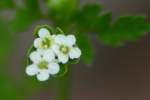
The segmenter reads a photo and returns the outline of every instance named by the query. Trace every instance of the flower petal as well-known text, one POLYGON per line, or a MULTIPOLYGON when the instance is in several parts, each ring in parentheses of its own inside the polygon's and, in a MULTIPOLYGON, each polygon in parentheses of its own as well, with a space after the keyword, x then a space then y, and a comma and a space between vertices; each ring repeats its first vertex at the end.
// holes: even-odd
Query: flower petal
POLYGON ((36 65, 32 64, 34 65, 29 65, 26 69, 26 74, 30 76, 32 76, 36 75, 38 71, 36 65))
POLYGON ((59 50, 59 46, 58 45, 54 45, 53 44, 52 49, 56 54, 57 55, 60 51, 59 50))
POLYGON ((68 35, 67 38, 67 44, 71 46, 75 44, 76 43, 76 39, 74 35, 68 35))
POLYGON ((55 57, 54 52, 50 49, 46 50, 45 50, 43 54, 43 59, 44 59, 49 62, 53 61, 55 57))
POLYGON ((40 53, 41 52, 35 51, 31 53, 30 56, 31 61, 35 62, 33 63, 37 63, 41 60, 41 56, 40 53))
POLYGON ((39 45, 42 41, 42 39, 40 38, 38 38, 34 40, 34 47, 37 48, 39 47, 39 45))
POLYGON ((58 73, 60 70, 60 68, 58 64, 56 63, 50 63, 49 65, 49 69, 48 69, 50 74, 54 75, 58 73))
POLYGON ((66 39, 65 35, 57 35, 55 38, 55 42, 59 44, 63 44, 66 43, 66 39))
POLYGON ((70 51, 69 55, 71 59, 78 58, 81 56, 81 50, 77 47, 72 47, 70 51))
POLYGON ((50 34, 49 30, 45 28, 41 28, 38 33, 38 34, 40 38, 44 38, 50 36, 50 34))
POLYGON ((69 56, 67 55, 65 55, 61 53, 59 53, 58 56, 58 61, 64 64, 68 62, 69 58, 69 56))
POLYGON ((40 81, 45 81, 49 79, 49 74, 47 70, 42 70, 38 73, 40 74, 37 74, 37 79, 40 81))

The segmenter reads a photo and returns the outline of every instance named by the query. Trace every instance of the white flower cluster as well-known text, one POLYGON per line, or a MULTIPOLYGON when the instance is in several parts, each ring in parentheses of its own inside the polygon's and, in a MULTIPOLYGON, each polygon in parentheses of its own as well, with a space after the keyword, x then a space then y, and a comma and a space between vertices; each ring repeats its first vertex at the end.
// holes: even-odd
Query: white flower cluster
POLYGON ((55 75, 59 73, 60 69, 60 63, 65 64, 71 59, 76 59, 80 57, 81 55, 81 51, 76 45, 76 39, 74 35, 61 35, 63 34, 56 35, 52 35, 48 29, 46 28, 42 28, 38 30, 38 39, 37 37, 34 41, 34 47, 37 49, 31 53, 29 57, 32 62, 33 62, 31 65, 27 66, 26 71, 27 75, 32 76, 36 75, 38 80, 40 81, 44 81, 48 80, 51 75, 55 75))

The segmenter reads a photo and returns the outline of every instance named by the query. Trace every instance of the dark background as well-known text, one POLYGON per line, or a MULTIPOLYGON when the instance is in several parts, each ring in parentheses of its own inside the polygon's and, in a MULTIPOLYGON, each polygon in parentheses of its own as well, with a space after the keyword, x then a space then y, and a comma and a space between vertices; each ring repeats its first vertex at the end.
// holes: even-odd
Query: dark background
MULTIPOLYGON (((96 51, 95 56, 96 56, 93 65, 87 66, 81 63, 77 65, 71 66, 73 69, 71 95, 71 100, 150 100, 150 35, 147 35, 135 43, 125 43, 122 47, 114 48, 104 45, 100 43, 96 40, 96 37, 92 39, 93 45, 96 49, 94 50, 96 51)), ((112 11, 115 18, 120 15, 125 15, 129 14, 131 15, 142 14, 146 15, 150 20, 150 0, 80 0, 82 4, 89 2, 90 3, 96 2, 97 3, 102 3, 104 10, 108 11, 112 11)), ((16 79, 21 78, 17 73, 22 73, 19 71, 26 49, 29 47, 33 40, 32 32, 34 27, 34 24, 28 31, 21 35, 19 40, 17 42, 16 48, 10 59, 10 65, 14 68, 9 72, 13 75, 15 74, 16 79)), ((53 93, 51 89, 47 89, 37 93, 28 98, 31 100, 52 100, 53 93)), ((42 24, 41 23, 45 24, 47 22, 42 20, 42 21, 36 23, 42 24)))

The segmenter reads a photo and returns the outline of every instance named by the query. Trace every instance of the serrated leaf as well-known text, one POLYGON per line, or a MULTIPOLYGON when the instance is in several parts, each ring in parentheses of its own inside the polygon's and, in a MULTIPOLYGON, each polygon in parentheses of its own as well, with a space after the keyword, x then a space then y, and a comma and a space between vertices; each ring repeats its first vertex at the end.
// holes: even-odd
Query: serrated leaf
POLYGON ((145 35, 145 33, 150 31, 150 24, 146 22, 145 17, 141 16, 123 16, 119 17, 112 25, 111 23, 110 29, 106 29, 108 30, 104 35, 100 37, 102 42, 105 42, 103 43, 108 44, 114 46, 118 46, 123 44, 124 42, 129 41, 134 41, 145 35))
POLYGON ((73 17, 73 19, 75 22, 77 28, 81 30, 85 30, 86 28, 86 31, 93 31, 94 25, 95 21, 96 23, 97 17, 100 13, 101 11, 101 6, 96 4, 93 4, 91 5, 88 4, 83 7, 83 8, 76 11, 73 17))
POLYGON ((92 63, 94 59, 94 53, 92 45, 90 41, 89 40, 88 36, 83 33, 79 33, 81 34, 77 34, 76 38, 77 36, 77 43, 80 48, 82 52, 82 54, 81 58, 85 64, 92 64, 92 63))
POLYGON ((97 4, 86 4, 83 8, 84 15, 85 14, 90 16, 86 16, 88 17, 92 17, 90 18, 97 16, 101 11, 102 10, 101 5, 97 4))
POLYGON ((108 12, 109 13, 100 14, 102 15, 98 16, 97 21, 95 23, 95 28, 94 26, 95 32, 96 30, 99 34, 100 35, 105 34, 105 32, 106 32, 110 29, 110 25, 112 20, 112 13, 108 12))
POLYGON ((117 34, 121 34, 120 37, 121 38, 125 40, 133 40, 137 39, 142 36, 146 34, 144 33, 150 30, 150 24, 146 22, 145 17, 143 16, 123 16, 121 17, 115 22, 113 27, 112 28, 113 31, 117 34), (123 31, 122 32, 122 33, 119 32, 123 31))

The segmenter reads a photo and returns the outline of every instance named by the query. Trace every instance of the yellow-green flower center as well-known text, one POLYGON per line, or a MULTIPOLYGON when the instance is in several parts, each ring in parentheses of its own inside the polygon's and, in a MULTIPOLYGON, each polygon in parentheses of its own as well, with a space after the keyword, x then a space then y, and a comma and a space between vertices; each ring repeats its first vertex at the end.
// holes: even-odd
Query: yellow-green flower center
POLYGON ((44 38, 41 42, 40 44, 39 42, 39 48, 44 49, 50 48, 50 47, 52 43, 52 39, 50 38, 44 38))
POLYGON ((69 52, 69 47, 64 45, 61 45, 60 47, 60 51, 65 54, 68 54, 69 52))
POLYGON ((41 69, 48 69, 48 62, 46 61, 42 61, 38 64, 38 68, 41 69))

